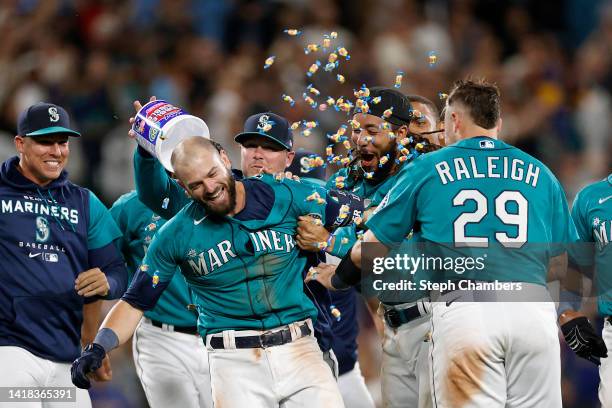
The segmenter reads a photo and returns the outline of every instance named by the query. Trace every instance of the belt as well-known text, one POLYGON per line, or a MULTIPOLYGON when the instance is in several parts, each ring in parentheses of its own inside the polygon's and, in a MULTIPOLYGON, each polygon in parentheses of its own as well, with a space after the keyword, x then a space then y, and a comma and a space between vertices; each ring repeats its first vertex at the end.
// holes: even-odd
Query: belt
POLYGON ((385 320, 391 328, 397 328, 404 324, 414 320, 422 316, 417 304, 412 306, 404 309, 398 309, 392 308, 385 310, 384 315, 385 320))
POLYGON ((612 324, 612 315, 608 315, 605 319, 611 324, 612 324))
POLYGON ((153 326, 164 329, 164 330, 178 332, 188 334, 197 335, 198 333, 197 326, 177 326, 171 325, 158 321, 151 319, 149 320, 153 326))
MULTIPOLYGON (((260 335, 248 336, 234 336, 236 349, 249 348, 265 348, 282 345, 292 341, 291 331, 289 327, 273 332, 266 332, 260 335)), ((223 336, 214 336, 210 338, 210 346, 214 349, 225 349, 223 336)), ((307 323, 303 323, 299 328, 302 338, 311 334, 311 330, 307 323)))

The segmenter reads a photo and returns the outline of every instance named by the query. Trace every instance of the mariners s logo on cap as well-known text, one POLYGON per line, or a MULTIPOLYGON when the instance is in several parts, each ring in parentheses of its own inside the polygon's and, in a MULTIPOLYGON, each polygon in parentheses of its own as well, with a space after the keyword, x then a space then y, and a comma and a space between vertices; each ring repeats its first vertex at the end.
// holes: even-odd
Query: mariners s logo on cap
POLYGON ((275 123, 274 121, 271 121, 269 115, 263 114, 265 115, 261 115, 258 121, 257 129, 262 131, 264 132, 268 132, 272 127, 275 123))
POLYGON ((60 118, 56 107, 53 106, 48 109, 48 110, 50 117, 50 121, 53 122, 58 122, 60 118))

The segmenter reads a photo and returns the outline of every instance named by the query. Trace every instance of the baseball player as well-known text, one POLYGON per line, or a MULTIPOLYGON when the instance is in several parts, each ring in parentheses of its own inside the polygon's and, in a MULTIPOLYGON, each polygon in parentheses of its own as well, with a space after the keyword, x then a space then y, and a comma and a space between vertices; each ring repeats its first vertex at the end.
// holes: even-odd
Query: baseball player
MULTIPOLYGON (((251 115, 245 122, 243 131, 235 136, 235 141, 241 144, 241 170, 231 169, 236 180, 257 175, 263 172, 281 174, 292 161, 295 154, 292 150, 293 138, 287 119, 270 112, 251 115)), ((190 201, 180 186, 168 176, 159 162, 139 147, 134 154, 135 178, 139 199, 157 214, 168 220, 190 201)), ((304 285, 304 290, 318 309, 319 316, 314 325, 315 335, 326 360, 333 371, 337 374, 338 364, 331 348, 332 340, 331 323, 333 319, 330 312, 332 303, 329 291, 317 282, 304 285)), ((304 270, 304 277, 310 267, 316 266, 320 261, 316 254, 306 253, 308 260, 304 270)), ((137 100, 134 107, 139 110, 140 105, 137 100)), ((222 150, 221 154, 228 158, 222 150)))
MULTIPOLYGON (((456 267, 431 270, 430 283, 447 283, 446 288, 432 291, 437 297, 432 305, 431 329, 432 398, 434 407, 561 407, 559 346, 554 303, 543 300, 550 299, 545 287, 549 262, 554 263, 566 256, 561 247, 549 244, 573 242, 577 237, 562 188, 552 173, 540 162, 521 151, 496 139, 501 126, 499 90, 486 82, 469 80, 456 82, 445 106, 445 133, 449 147, 417 158, 402 169, 395 185, 367 222, 369 229, 364 236, 363 244, 380 242, 387 248, 396 247, 413 228, 420 233, 424 242, 445 244, 428 247, 441 251, 447 248, 462 254, 461 248, 467 247, 468 253, 478 247, 503 248, 480 269, 473 268, 458 275, 456 267), (458 290, 467 287, 482 287, 491 282, 505 282, 504 288, 513 287, 522 290, 506 296, 505 292, 458 290), (541 302, 506 302, 526 293, 541 302), (532 243, 541 245, 528 245, 529 250, 515 249, 532 243)), ((360 281, 361 243, 359 241, 336 268, 323 265, 310 275, 328 287, 343 288, 360 281)))
MULTIPOLYGON (((188 407, 212 407, 207 351, 201 345, 197 330, 197 314, 187 308, 192 302, 186 282, 180 274, 175 275, 154 308, 147 312, 135 332, 132 345, 135 367, 151 408, 173 406, 188 407)), ((131 275, 138 269, 155 234, 164 225, 165 221, 139 201, 136 192, 132 191, 120 197, 113 205, 110 212, 123 234, 119 241, 131 275)))
MULTIPOLYGON (((0 194, 1 198, 0 227, 1 234, 0 247, 0 386, 18 390, 22 387, 72 387, 69 376, 69 365, 79 354, 84 305, 98 299, 120 297, 126 289, 127 275, 122 257, 113 242, 120 234, 107 209, 91 191, 71 183, 64 168, 69 158, 69 137, 81 136, 71 127, 69 115, 61 106, 41 102, 27 108, 19 117, 17 135, 14 140, 19 155, 4 162, 0 170, 0 194)), ((20 397, 0 403, 1 407, 76 406, 91 407, 88 393, 79 390, 72 402, 50 402, 45 399, 29 403, 20 401, 20 397)), ((106 365, 98 374, 107 379, 110 374, 106 365)), ((100 309, 93 306, 92 311, 96 312, 100 309)))
MULTIPOLYGON (((572 216, 577 228, 581 242, 594 244, 594 253, 589 252, 588 256, 579 256, 572 259, 582 271, 590 276, 595 276, 594 282, 598 293, 598 305, 599 313, 604 316, 603 341, 596 333, 583 313, 576 312, 579 308, 579 298, 577 307, 569 303, 562 304, 559 309, 560 314, 559 322, 568 345, 580 356, 601 365, 599 369, 600 376, 599 399, 603 408, 612 407, 612 362, 607 352, 612 349, 612 278, 610 274, 612 267, 612 253, 608 244, 612 241, 612 174, 605 179, 587 186, 579 192, 575 199, 572 210, 572 216), (562 310, 564 305, 566 310, 562 310)), ((576 248, 578 252, 584 252, 584 248, 576 248)))
MULTIPOLYGON (((328 188, 340 187, 354 192, 371 201, 370 207, 375 208, 392 186, 402 162, 397 161, 399 144, 395 142, 409 135, 413 140, 405 146, 411 149, 419 142, 423 144, 420 151, 424 152, 439 148, 426 138, 436 139, 436 106, 424 98, 414 96, 415 101, 411 111, 411 101, 398 91, 388 88, 374 87, 369 89, 369 97, 362 99, 371 105, 367 114, 356 110, 353 119, 361 125, 354 129, 351 137, 356 149, 356 158, 353 164, 333 175, 327 183, 328 188), (384 120, 384 112, 391 109, 395 114, 384 120), (381 100, 374 105, 371 101, 376 98, 381 100), (374 173, 370 179, 364 175, 374 173), (396 139, 389 137, 392 131, 396 139), (388 159, 383 164, 383 157, 388 159)), ((339 385, 346 405, 350 407, 369 406, 373 404, 359 370, 356 339, 358 332, 356 317, 355 291, 331 292, 334 305, 343 313, 339 323, 334 325, 334 351, 340 363, 339 385)), ((427 331, 426 308, 417 309, 416 297, 410 304, 397 304, 398 311, 408 307, 417 311, 413 319, 419 318, 423 333, 411 330, 416 340, 406 346, 406 351, 400 359, 397 339, 386 339, 384 343, 395 351, 387 353, 397 356, 398 360, 389 360, 385 354, 383 360, 383 405, 390 405, 395 397, 401 406, 417 406, 419 388, 414 374, 402 376, 404 372, 414 372, 416 357, 407 354, 413 353, 417 356, 427 331), (386 378, 402 377, 386 387, 391 381, 386 378)), ((332 235, 326 230, 307 221, 301 221, 298 230, 298 243, 304 248, 312 247, 316 242, 329 240, 333 243, 326 249, 330 254, 343 257, 357 239, 356 227, 350 226, 339 229, 332 235)), ((422 371, 427 372, 427 365, 423 364, 422 371)), ((406 318, 402 323, 409 323, 406 318)))
POLYGON ((206 139, 195 137, 181 142, 172 154, 172 163, 177 177, 194 200, 167 223, 155 238, 128 290, 106 319, 96 339, 73 365, 73 382, 80 387, 90 386, 86 374, 98 365, 106 353, 129 338, 145 310, 152 308, 179 266, 188 283, 199 314, 198 328, 208 348, 213 402, 215 406, 273 406, 286 405, 343 406, 335 381, 313 336, 312 320, 316 319, 316 309, 303 291, 300 277, 306 261, 293 241, 299 215, 305 213, 317 214, 328 223, 338 217, 335 200, 326 200, 326 191, 290 180, 277 181, 273 176, 267 175, 235 181, 214 146, 206 139))

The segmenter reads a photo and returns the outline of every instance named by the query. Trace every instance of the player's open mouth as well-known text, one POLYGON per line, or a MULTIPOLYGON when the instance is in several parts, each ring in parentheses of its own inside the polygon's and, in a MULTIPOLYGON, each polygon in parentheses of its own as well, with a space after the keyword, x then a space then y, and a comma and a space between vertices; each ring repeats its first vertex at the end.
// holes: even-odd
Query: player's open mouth
POLYGON ((213 193, 215 194, 209 195, 206 199, 206 201, 212 202, 217 200, 223 198, 226 190, 225 189, 224 187, 220 187, 217 192, 213 193))
POLYGON ((372 153, 362 152, 360 152, 361 161, 361 165, 364 167, 370 167, 375 165, 377 160, 376 155, 372 153))
POLYGON ((60 166, 60 162, 56 160, 48 160, 43 163, 48 167, 55 169, 59 168, 60 166))

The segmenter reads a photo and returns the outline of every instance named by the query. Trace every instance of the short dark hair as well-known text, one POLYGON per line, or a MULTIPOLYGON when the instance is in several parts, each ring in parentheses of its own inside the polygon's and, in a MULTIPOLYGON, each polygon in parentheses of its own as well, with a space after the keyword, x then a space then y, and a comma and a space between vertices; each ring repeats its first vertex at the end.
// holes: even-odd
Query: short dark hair
POLYGON ((456 102, 465 106, 468 110, 471 117, 475 124, 485 129, 491 129, 496 126, 501 116, 500 97, 500 93, 499 89, 495 84, 489 83, 483 79, 474 80, 470 79, 456 81, 448 97, 448 104, 449 106, 456 102))
POLYGON ((225 152, 225 150, 220 143, 217 142, 210 139, 209 139, 211 143, 216 149, 219 153, 224 152, 225 152))
POLYGON ((438 120, 439 122, 440 114, 438 107, 429 99, 425 97, 418 95, 410 94, 412 95, 406 95, 406 96, 411 104, 411 106, 413 102, 420 103, 424 105, 429 106, 433 113, 434 113, 436 119, 436 123, 438 120))

